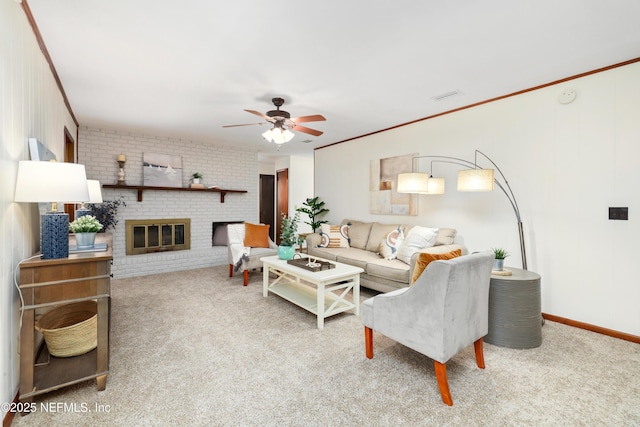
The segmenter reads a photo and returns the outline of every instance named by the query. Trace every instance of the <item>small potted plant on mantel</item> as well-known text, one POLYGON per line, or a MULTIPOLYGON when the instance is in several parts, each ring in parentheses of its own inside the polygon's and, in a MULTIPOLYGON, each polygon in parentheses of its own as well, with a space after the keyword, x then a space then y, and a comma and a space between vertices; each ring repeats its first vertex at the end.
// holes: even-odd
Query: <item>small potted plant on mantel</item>
POLYGON ((493 266, 493 270, 496 271, 503 271, 504 267, 504 259, 509 256, 508 252, 505 249, 501 248, 492 248, 495 258, 493 266))
POLYGON ((192 174, 191 183, 191 187, 194 188, 204 188, 204 184, 201 181, 203 177, 203 174, 199 172, 195 172, 192 174))

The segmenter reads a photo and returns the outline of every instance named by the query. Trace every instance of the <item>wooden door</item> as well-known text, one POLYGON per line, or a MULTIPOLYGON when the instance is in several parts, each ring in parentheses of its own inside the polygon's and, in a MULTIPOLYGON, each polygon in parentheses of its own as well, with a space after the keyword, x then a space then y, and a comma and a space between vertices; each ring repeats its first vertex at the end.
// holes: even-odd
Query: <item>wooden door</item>
POLYGON ((260 219, 260 223, 270 225, 269 230, 270 237, 275 243, 275 223, 274 219, 275 203, 275 186, 274 188, 275 179, 274 175, 267 175, 261 174, 260 177, 259 211, 260 219))
POLYGON ((288 169, 284 169, 276 172, 277 180, 277 192, 276 196, 277 200, 276 235, 276 243, 281 243, 281 223, 283 215, 288 215, 288 169))
MULTIPOLYGON (((76 163, 76 155, 74 139, 66 127, 64 129, 64 162, 71 163, 76 163)), ((64 210, 69 216, 69 221, 72 222, 75 218, 75 204, 64 204, 64 210)))

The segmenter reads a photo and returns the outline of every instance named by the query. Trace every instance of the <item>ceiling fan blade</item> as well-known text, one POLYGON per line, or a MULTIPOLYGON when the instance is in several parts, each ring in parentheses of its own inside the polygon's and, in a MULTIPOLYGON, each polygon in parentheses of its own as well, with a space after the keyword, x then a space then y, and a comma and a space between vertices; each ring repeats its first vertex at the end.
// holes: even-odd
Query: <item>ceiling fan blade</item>
POLYGON ((246 124, 228 125, 224 125, 221 127, 225 128, 236 127, 245 126, 262 125, 266 123, 249 123, 251 124, 246 124))
POLYGON ((258 116, 266 120, 268 120, 271 118, 259 112, 254 110, 249 110, 245 109, 244 111, 245 111, 258 116))
POLYGON ((316 115, 303 116, 291 119, 291 120, 296 123, 311 122, 320 121, 324 121, 327 119, 323 116, 318 114, 316 115))
POLYGON ((295 125, 292 129, 292 130, 309 134, 315 136, 319 136, 323 134, 323 132, 313 129, 302 126, 295 125))

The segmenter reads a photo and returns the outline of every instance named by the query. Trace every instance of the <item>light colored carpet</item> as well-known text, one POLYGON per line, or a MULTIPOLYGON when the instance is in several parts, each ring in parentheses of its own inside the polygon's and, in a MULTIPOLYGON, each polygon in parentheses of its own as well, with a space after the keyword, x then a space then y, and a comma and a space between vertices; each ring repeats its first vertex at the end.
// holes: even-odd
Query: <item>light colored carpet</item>
MULTIPOLYGON (((496 426, 531 425, 640 426, 640 345, 550 322, 543 327, 543 345, 535 350, 513 350, 485 344, 486 370, 476 368, 472 345, 447 364, 454 407, 442 404, 431 360, 374 332, 374 360, 365 359, 363 328, 359 318, 347 313, 328 318, 322 331, 317 329, 315 316, 276 296, 262 297, 261 273, 251 273, 249 286, 243 288, 241 275, 229 280, 227 266, 112 281, 111 362, 106 391, 96 392, 95 382, 86 382, 36 398, 36 403, 60 403, 88 408, 88 412, 41 412, 14 418, 13 426, 77 426, 102 425, 125 426, 348 426, 487 425, 496 426), (95 412, 96 405, 108 406, 110 412, 95 412)), ((374 294, 363 289, 362 300, 374 294)))

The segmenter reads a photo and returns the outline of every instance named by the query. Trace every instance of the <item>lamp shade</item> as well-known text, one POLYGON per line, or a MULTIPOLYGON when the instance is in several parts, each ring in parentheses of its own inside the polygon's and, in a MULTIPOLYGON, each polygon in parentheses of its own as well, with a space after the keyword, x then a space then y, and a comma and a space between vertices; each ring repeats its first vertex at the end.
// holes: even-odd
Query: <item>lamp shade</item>
POLYGON ((88 202, 94 204, 103 202, 101 189, 101 185, 99 180, 87 180, 88 185, 89 197, 88 202))
POLYGON ((444 178, 434 178, 427 174, 423 173, 417 173, 414 172, 410 173, 406 173, 398 174, 398 187, 397 191, 400 193, 427 194, 431 195, 436 194, 444 194, 445 190, 444 178))
POLYGON ((428 183, 429 175, 424 173, 419 173, 413 172, 411 173, 404 173, 398 174, 398 179, 397 192, 402 193, 413 193, 424 194, 428 193, 428 183))
POLYGON ((427 182, 428 194, 432 195, 437 194, 444 194, 445 192, 445 182, 444 178, 436 178, 430 177, 427 182))
POLYGON ((470 169, 468 170, 462 170, 458 172, 457 191, 492 191, 494 188, 494 169, 470 169))
POLYGON ((84 200, 89 200, 89 193, 84 165, 72 163, 35 161, 19 161, 14 200, 16 202, 62 202, 73 203, 84 200))

